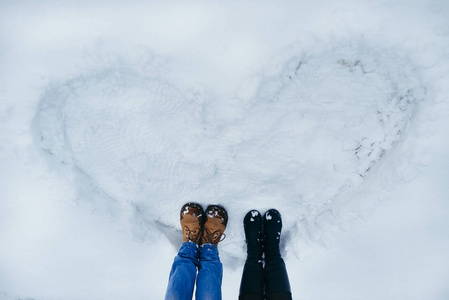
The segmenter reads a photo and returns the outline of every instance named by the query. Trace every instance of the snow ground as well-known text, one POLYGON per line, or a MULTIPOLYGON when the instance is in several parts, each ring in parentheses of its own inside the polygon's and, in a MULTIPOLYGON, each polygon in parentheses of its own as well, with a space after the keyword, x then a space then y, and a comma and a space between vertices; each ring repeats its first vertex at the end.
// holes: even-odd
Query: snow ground
POLYGON ((448 210, 446 177, 449 169, 448 145, 449 7, 444 1, 341 1, 333 3, 296 1, 274 2, 235 1, 223 4, 200 1, 188 4, 178 1, 169 3, 65 2, 42 1, 38 4, 22 1, 0 4, 0 143, 1 166, 0 237, 0 297, 7 299, 162 299, 170 267, 179 239, 177 210, 186 201, 223 203, 231 214, 226 240, 219 245, 224 268, 223 299, 236 299, 244 258, 243 215, 250 209, 279 208, 284 218, 283 250, 292 282, 294 299, 448 299, 449 270, 448 210))

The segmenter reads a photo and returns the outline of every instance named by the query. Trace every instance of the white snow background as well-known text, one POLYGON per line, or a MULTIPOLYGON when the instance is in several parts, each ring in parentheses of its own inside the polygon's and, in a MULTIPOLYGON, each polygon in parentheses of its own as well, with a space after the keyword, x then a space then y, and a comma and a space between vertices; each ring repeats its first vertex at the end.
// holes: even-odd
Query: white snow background
POLYGON ((218 245, 224 266, 223 299, 237 299, 245 252, 242 220, 247 210, 277 208, 283 215, 282 251, 289 270, 293 299, 449 299, 449 184, 449 2, 437 1, 313 1, 162 1, 1 1, 0 12, 0 299, 163 299, 171 264, 180 244, 179 209, 187 201, 224 204, 230 216, 226 239, 218 245))

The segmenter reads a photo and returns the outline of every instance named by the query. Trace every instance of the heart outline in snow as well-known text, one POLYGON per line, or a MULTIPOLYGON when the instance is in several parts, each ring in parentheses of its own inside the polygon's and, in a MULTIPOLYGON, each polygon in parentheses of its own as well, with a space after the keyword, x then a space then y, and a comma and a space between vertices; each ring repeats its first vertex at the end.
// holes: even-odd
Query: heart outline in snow
MULTIPOLYGON (((36 142, 53 164, 69 166, 69 173, 83 197, 93 201, 91 190, 96 191, 95 208, 131 220, 130 225, 136 237, 146 241, 156 236, 155 231, 165 233, 175 246, 179 243, 178 210, 185 202, 222 203, 230 213, 229 231, 237 233, 240 222, 232 222, 233 216, 239 221, 250 209, 289 208, 284 214, 284 243, 294 239, 293 247, 298 251, 305 239, 324 242, 321 234, 326 226, 338 227, 344 216, 336 216, 333 203, 362 185, 374 166, 403 138, 413 116, 416 104, 424 98, 424 88, 407 59, 391 51, 347 45, 307 56, 291 57, 276 75, 263 77, 253 98, 229 102, 201 93, 191 95, 180 91, 159 77, 148 77, 131 68, 104 68, 50 87, 41 99, 34 123, 36 142)), ((230 255, 237 250, 243 258, 243 246, 235 248, 230 243, 221 251, 230 255)), ((242 234, 228 234, 228 241, 242 242, 242 234)))

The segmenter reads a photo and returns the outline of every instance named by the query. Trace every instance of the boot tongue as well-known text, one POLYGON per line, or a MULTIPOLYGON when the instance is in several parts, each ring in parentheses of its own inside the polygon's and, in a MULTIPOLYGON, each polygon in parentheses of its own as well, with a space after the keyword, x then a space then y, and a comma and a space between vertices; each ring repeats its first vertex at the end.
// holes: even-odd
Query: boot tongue
POLYGON ((196 216, 189 214, 184 214, 181 220, 181 224, 183 232, 183 241, 191 240, 192 241, 196 243, 197 243, 200 235, 201 228, 199 220, 196 216))
POLYGON ((218 218, 212 218, 214 219, 209 219, 204 226, 204 229, 208 231, 210 234, 217 235, 222 235, 225 230, 225 227, 222 220, 218 218))

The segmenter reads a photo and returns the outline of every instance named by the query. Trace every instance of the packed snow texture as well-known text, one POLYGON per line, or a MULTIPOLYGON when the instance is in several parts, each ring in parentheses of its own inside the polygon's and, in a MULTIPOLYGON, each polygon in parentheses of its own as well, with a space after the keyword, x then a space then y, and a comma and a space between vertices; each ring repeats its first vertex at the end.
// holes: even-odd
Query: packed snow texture
MULTIPOLYGON (((340 223, 349 216, 339 212, 345 197, 363 183, 370 171, 396 144, 407 130, 417 103, 424 99, 425 89, 408 61, 390 49, 380 49, 356 42, 317 53, 305 51, 287 61, 278 74, 261 79, 253 98, 237 100, 233 108, 236 112, 224 115, 219 104, 227 100, 200 94, 190 97, 188 93, 159 79, 132 69, 120 69, 109 66, 50 87, 44 94, 38 107, 34 126, 38 143, 50 160, 73 173, 85 187, 100 195, 101 201, 92 205, 108 211, 128 212, 135 233, 140 240, 152 240, 161 226, 177 232, 179 221, 175 216, 185 202, 220 203, 228 209, 232 218, 239 219, 257 203, 258 207, 288 207, 287 224, 284 229, 284 241, 299 254, 305 238, 323 243, 321 233, 324 223, 340 223)), ((229 241, 244 245, 239 227, 228 230, 229 241)), ((235 249, 223 247, 222 255, 235 255, 235 249)), ((168 237, 180 236, 168 231, 168 237)), ((179 244, 179 239, 172 241, 176 248, 179 244)), ((244 249, 239 254, 243 259, 244 249)))
POLYGON ((444 1, 384 1, 376 3, 346 0, 333 3, 326 1, 285 1, 282 6, 273 1, 184 2, 162 3, 157 2, 71 1, 56 4, 51 1, 0 3, 0 214, 0 300, 35 299, 162 299, 171 265, 182 240, 179 216, 183 203, 222 204, 230 215, 225 240, 219 243, 220 257, 224 265, 223 299, 236 299, 246 252, 242 222, 245 214, 253 208, 263 213, 275 207, 282 215, 281 249, 289 271, 294 299, 449 299, 449 278, 447 202, 449 101, 449 5, 444 1))

